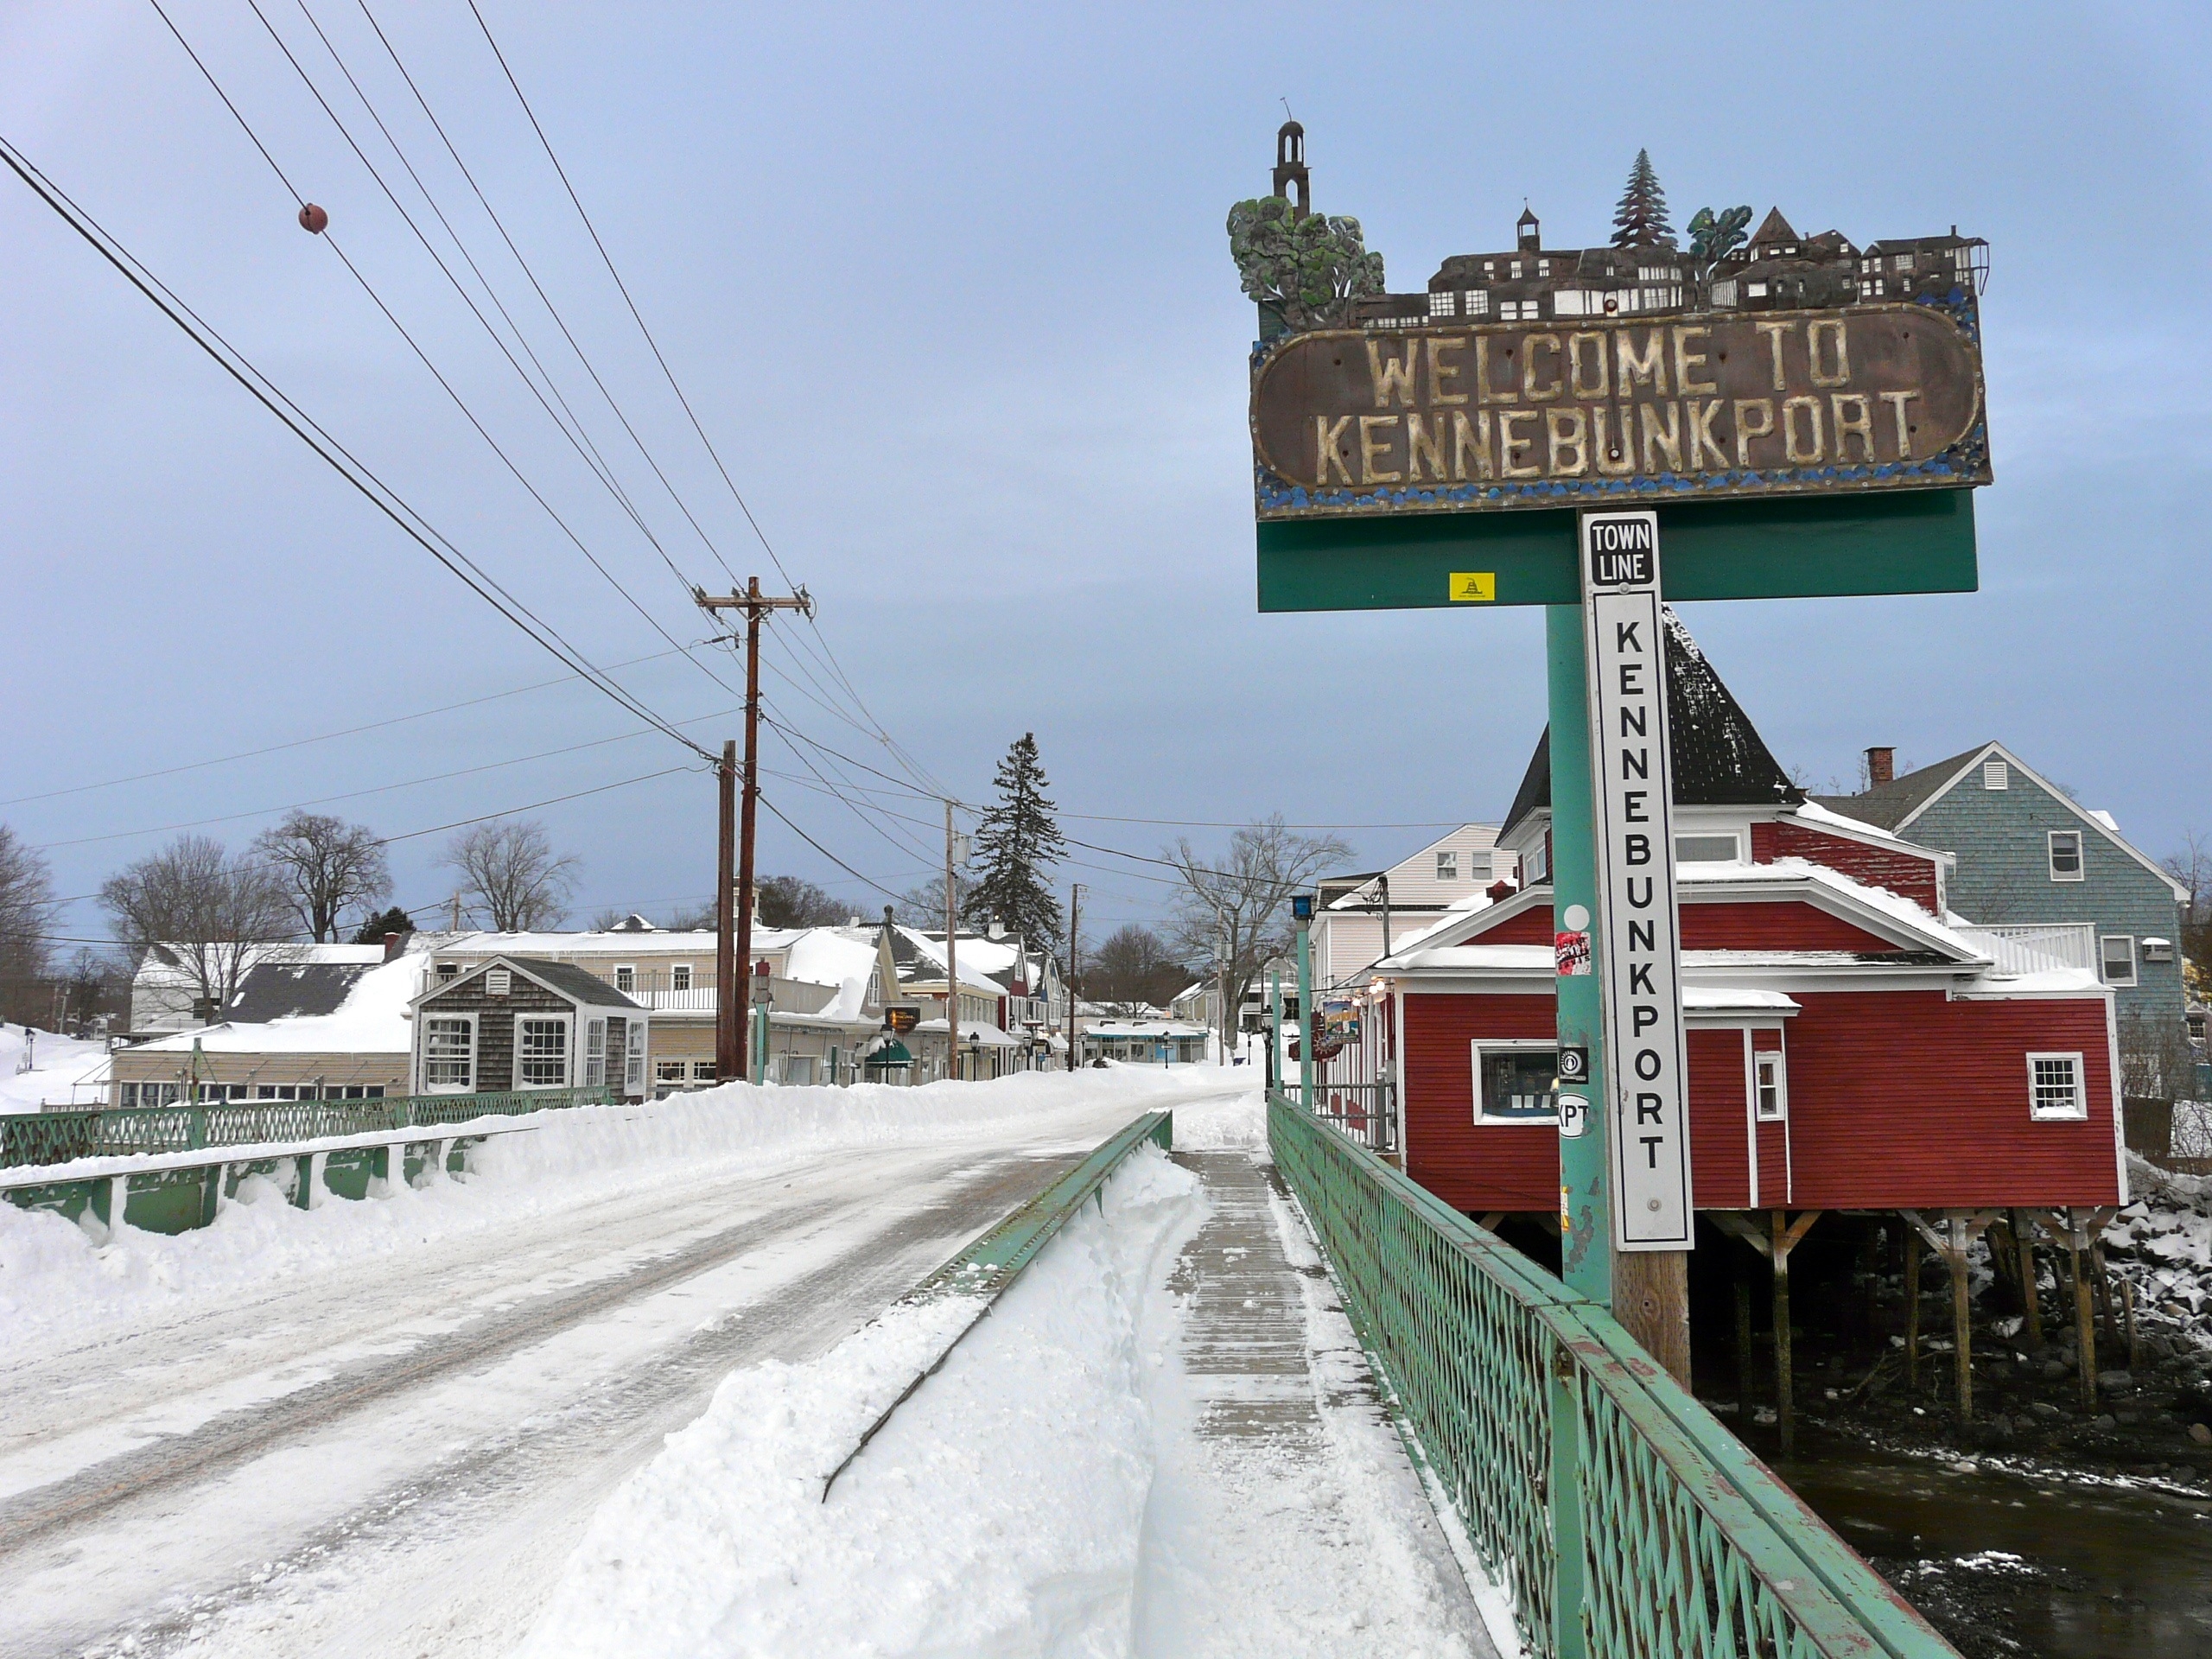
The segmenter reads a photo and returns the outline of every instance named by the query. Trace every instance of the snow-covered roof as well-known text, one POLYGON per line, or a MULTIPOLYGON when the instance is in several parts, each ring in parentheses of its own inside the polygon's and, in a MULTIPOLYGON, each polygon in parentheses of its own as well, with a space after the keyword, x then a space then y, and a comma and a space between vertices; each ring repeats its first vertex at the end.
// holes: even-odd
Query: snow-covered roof
POLYGON ((868 983, 877 967, 878 953, 874 931, 819 926, 804 931, 793 939, 787 954, 786 976, 793 980, 837 987, 837 995, 816 1014, 820 1018, 849 1020, 861 1018, 868 983))
POLYGON ((1084 1037, 1125 1040, 1138 1039, 1193 1039, 1209 1035, 1206 1027, 1180 1022, 1163 1020, 1114 1021, 1108 1020, 1086 1027, 1081 1033, 1084 1037))
POLYGON ((133 1046, 123 1052, 188 1052, 197 1043, 206 1052, 308 1052, 405 1054, 410 1047, 408 1006, 422 987, 428 960, 420 955, 404 955, 365 972, 337 1009, 330 1014, 294 1016, 265 1022, 229 1022, 172 1033, 133 1046))
MULTIPOLYGON (((1008 1035, 996 1026, 963 1020, 961 1024, 959 1039, 961 1045, 989 1047, 1019 1047, 1020 1040, 1008 1035)), ((941 1034, 946 1031, 946 1020, 941 1018, 919 1020, 914 1028, 917 1033, 934 1033, 941 1034)))
MULTIPOLYGON (((659 955, 713 955, 718 944, 715 930, 657 930, 648 932, 617 930, 588 931, 537 931, 519 932, 469 931, 439 935, 431 948, 447 954, 494 954, 530 957, 602 956, 632 960, 659 955)), ((766 928, 755 925, 751 941, 755 951, 781 950, 809 930, 766 928)))

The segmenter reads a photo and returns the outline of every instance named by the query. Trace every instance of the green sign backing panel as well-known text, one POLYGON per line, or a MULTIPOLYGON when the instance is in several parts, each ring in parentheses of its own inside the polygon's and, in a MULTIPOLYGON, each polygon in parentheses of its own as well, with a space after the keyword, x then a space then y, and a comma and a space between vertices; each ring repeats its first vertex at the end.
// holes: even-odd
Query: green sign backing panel
MULTIPOLYGON (((1655 504, 1661 521, 1665 598, 1675 601, 1971 592, 1979 588, 1973 499, 1968 489, 1942 489, 1889 494, 1655 504)), ((1262 522, 1258 526, 1258 609, 1271 612, 1580 604, 1575 514, 1565 510, 1500 513, 1398 514, 1262 522)))

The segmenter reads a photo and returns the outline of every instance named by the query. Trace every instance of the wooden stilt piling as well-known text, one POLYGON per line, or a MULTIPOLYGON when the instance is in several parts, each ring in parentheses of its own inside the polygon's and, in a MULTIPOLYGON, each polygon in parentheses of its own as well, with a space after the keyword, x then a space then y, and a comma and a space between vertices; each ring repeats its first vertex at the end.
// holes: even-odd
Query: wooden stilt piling
POLYGON ((1915 1229, 1907 1226, 1904 1241, 1904 1292, 1905 1305, 1905 1332, 1906 1378, 1908 1389, 1916 1393, 1919 1389, 1920 1261, 1923 1244, 1915 1229))
POLYGON ((2043 1338, 2037 1269, 2034 1256, 2030 1227, 2019 1210, 2009 1211, 2011 1230, 2018 1255, 2018 1269, 2023 1287, 2026 1337, 2031 1351, 2041 1348, 2043 1338))
POLYGON ((1734 1257, 1734 1283, 1735 1340, 1739 1421, 1748 1421, 1752 1407, 1754 1357, 1752 1348, 1752 1295, 1750 1261, 1740 1250, 1734 1257))

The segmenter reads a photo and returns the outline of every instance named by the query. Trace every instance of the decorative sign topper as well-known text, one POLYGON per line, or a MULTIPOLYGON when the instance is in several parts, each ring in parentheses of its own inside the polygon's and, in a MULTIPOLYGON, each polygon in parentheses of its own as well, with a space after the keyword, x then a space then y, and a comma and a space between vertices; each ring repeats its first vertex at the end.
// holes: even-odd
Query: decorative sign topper
POLYGON ((1421 295, 1384 292, 1380 257, 1364 249, 1357 221, 1307 214, 1301 134, 1279 143, 1276 195, 1232 210, 1230 233, 1247 292, 1260 302, 1262 339, 1253 357, 1250 416, 1259 518, 1274 520, 1363 513, 1641 505, 1643 501, 1967 487, 1991 482, 1975 295, 1986 272, 1986 243, 1958 234, 1854 245, 1834 231, 1802 238, 1776 210, 1747 240, 1750 208, 1700 211, 1687 249, 1676 246, 1656 181, 1640 161, 1610 247, 1545 250, 1534 214, 1523 213, 1513 251, 1448 257, 1421 295))

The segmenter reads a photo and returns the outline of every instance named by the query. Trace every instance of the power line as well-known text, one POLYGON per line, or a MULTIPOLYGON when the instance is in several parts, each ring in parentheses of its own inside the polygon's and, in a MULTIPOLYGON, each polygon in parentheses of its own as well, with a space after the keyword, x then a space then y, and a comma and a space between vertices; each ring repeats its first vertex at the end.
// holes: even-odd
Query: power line
POLYGON ((557 660, 634 715, 706 760, 712 759, 544 622, 435 528, 169 289, 3 137, 0 137, 0 160, 181 330, 321 459, 442 565, 557 660))
POLYGON ((764 792, 755 798, 812 849, 854 878, 896 901, 903 902, 904 895, 884 887, 871 878, 864 875, 826 849, 784 814, 764 792))
MULTIPOLYGON (((635 730, 520 756, 391 784, 378 785, 306 800, 207 817, 203 819, 41 843, 39 850, 50 850, 193 829, 272 815, 461 778, 654 734, 651 728, 635 730)), ((727 709, 678 723, 685 725, 725 717, 738 710, 727 709)))
MULTIPOLYGON (((389 321, 451 401, 514 478, 591 565, 645 621, 670 644, 682 649, 680 643, 628 590, 625 585, 611 573, 501 446, 463 397, 346 253, 338 239, 326 230, 321 237, 366 296, 389 321)), ((257 0, 247 0, 249 7, 347 144, 470 310, 489 334, 565 436, 569 435, 512 353, 425 236, 411 215, 360 147, 283 38, 270 24, 257 0)), ((307 202, 248 124, 237 105, 224 92, 219 83, 157 0, 149 0, 198 68, 274 170, 286 190, 303 209, 307 202)), ((726 690, 734 690, 696 658, 690 659, 726 690)), ((690 588, 679 572, 676 572, 678 582, 690 588)))
MULTIPOLYGON (((433 709, 235 753, 102 781, 0 800, 0 807, 30 803, 175 775, 321 743, 431 717, 574 682, 585 677, 573 674, 489 694, 433 709)), ((611 671, 661 659, 680 653, 671 650, 610 664, 611 671)))
MULTIPOLYGON (((469 7, 493 55, 630 313, 698 438, 753 533, 789 588, 797 586, 714 445, 636 303, 482 13, 475 0, 468 0, 469 7)), ((821 646, 826 669, 842 683, 886 748, 886 752, 939 798, 948 798, 951 792, 909 755, 872 715, 837 660, 817 620, 809 616, 809 626, 821 646)), ((723 561, 726 572, 734 582, 736 575, 723 561)))

